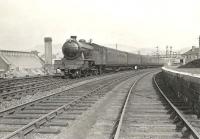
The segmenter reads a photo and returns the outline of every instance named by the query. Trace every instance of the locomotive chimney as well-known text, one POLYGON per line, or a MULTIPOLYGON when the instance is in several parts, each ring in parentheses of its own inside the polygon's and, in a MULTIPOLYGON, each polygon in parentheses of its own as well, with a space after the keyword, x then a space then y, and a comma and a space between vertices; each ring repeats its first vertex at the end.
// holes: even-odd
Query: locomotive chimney
POLYGON ((76 40, 77 38, 77 36, 71 36, 71 39, 76 40))
POLYGON ((46 37, 44 38, 45 46, 45 64, 48 65, 52 65, 52 38, 50 37, 46 37))

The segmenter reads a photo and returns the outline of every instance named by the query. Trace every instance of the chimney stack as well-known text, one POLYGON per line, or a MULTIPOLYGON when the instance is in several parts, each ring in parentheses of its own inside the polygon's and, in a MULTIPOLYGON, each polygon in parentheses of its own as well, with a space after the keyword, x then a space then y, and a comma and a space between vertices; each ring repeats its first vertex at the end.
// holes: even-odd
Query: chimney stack
POLYGON ((45 64, 48 65, 52 65, 52 38, 50 37, 46 37, 44 38, 45 46, 45 64))
POLYGON ((195 51, 195 48, 197 47, 193 46, 192 47, 192 51, 195 51))

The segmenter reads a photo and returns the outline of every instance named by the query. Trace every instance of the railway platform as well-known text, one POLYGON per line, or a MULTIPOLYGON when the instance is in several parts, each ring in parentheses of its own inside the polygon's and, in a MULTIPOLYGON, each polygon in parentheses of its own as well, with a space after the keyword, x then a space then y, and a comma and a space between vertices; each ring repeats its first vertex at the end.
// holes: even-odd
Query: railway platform
POLYGON ((183 73, 196 75, 200 75, 200 68, 179 68, 176 66, 167 66, 164 68, 171 70, 183 73))

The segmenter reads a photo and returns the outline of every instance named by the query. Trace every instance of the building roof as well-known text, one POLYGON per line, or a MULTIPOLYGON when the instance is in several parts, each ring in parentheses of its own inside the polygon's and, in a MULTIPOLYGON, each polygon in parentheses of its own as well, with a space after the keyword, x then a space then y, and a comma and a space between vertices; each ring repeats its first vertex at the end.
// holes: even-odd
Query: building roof
POLYGON ((195 55, 199 53, 199 48, 198 48, 194 47, 196 48, 191 49, 188 51, 182 54, 185 55, 195 55))
POLYGON ((31 52, 17 51, 1 50, 0 51, 0 58, 2 58, 5 62, 6 63, 12 67, 10 68, 21 68, 19 69, 25 68, 29 69, 30 68, 42 68, 42 67, 44 63, 40 58, 35 52, 31 52))

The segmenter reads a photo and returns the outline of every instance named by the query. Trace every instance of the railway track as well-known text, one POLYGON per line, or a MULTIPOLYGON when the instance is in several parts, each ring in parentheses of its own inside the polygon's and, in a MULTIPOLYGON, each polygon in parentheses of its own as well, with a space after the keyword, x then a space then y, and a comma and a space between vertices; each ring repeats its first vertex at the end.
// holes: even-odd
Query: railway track
MULTIPOLYGON (((70 85, 71 84, 81 81, 89 79, 98 77, 98 75, 96 76, 89 76, 84 78, 74 79, 63 79, 59 77, 45 76, 44 76, 40 78, 39 77, 31 78, 15 79, 13 82, 9 81, 9 83, 5 85, 5 84, 0 86, 0 103, 4 101, 10 101, 13 99, 19 99, 24 96, 29 95, 33 95, 41 90, 42 92, 58 88, 62 86, 70 85), (17 81, 19 82, 15 82, 15 80, 17 81), (23 81, 25 82, 22 82, 23 81)), ((101 75, 102 76, 113 74, 114 73, 109 73, 101 75)))
POLYGON ((0 84, 1 82, 0 87, 5 86, 9 86, 13 85, 22 84, 26 82, 28 83, 30 79, 32 83, 34 81, 39 81, 39 80, 48 78, 51 76, 38 76, 36 77, 32 77, 18 78, 6 79, 2 79, 0 82, 0 84))
POLYGON ((40 91, 45 91, 49 90, 65 85, 67 81, 63 79, 59 78, 55 78, 49 77, 50 78, 45 77, 45 79, 37 79, 36 81, 34 80, 29 80, 29 81, 24 83, 16 84, 9 86, 5 86, 0 88, 0 102, 5 101, 9 101, 13 99, 19 99, 23 96, 28 95, 32 95, 37 92, 40 91))
POLYGON ((47 76, 43 76, 45 77, 32 78, 24 79, 21 81, 20 79, 20 82, 18 81, 19 79, 18 80, 14 80, 6 83, 6 82, 0 84, 0 93, 7 92, 14 90, 22 89, 27 88, 29 88, 33 86, 36 86, 43 83, 47 82, 47 83, 52 81, 55 80, 55 79, 50 76, 49 77, 47 76))
POLYGON ((103 77, 100 79, 96 78, 77 83, 70 86, 65 90, 36 100, 28 103, 11 108, 4 111, 0 112, 1 117, 0 120, 0 134, 3 139, 8 139, 14 137, 24 138, 24 136, 31 132, 37 133, 56 134, 61 131, 57 128, 51 128, 54 127, 64 127, 68 125, 70 121, 75 120, 76 115, 79 115, 88 109, 93 104, 105 95, 107 89, 124 80, 125 80, 131 76, 139 73, 143 73, 145 71, 141 71, 136 73, 122 73, 115 75, 110 75, 103 77))
MULTIPOLYGON (((74 83, 92 78, 98 77, 96 76, 92 76, 84 78, 76 79, 63 79, 58 77, 54 78, 51 76, 47 77, 46 75, 43 80, 43 76, 41 79, 36 78, 38 79, 33 78, 33 80, 32 80, 28 78, 29 80, 23 83, 12 83, 10 87, 8 83, 6 86, 2 87, 0 87, 0 102, 6 101, 10 101, 13 99, 19 99, 24 96, 29 95, 33 95, 38 92, 41 91, 43 92, 46 91, 58 88, 62 86, 64 86, 69 85, 74 83)), ((104 76, 103 74, 102 76, 104 76)))
POLYGON ((167 87, 163 80, 160 78, 162 77, 161 74, 156 75, 156 78, 155 78, 158 83, 158 86, 160 86, 160 90, 164 91, 163 92, 167 97, 173 104, 181 113, 185 118, 192 126, 198 133, 199 135, 200 133, 200 124, 199 126, 200 121, 197 115, 198 115, 197 111, 196 113, 192 105, 185 101, 185 98, 182 97, 181 94, 177 95, 178 93, 173 91, 173 90, 170 89, 172 88, 167 87))
POLYGON ((152 80, 153 74, 149 74, 142 77, 134 83, 128 93, 121 109, 115 121, 116 121, 110 134, 110 139, 164 139, 193 138, 197 139, 200 138, 199 134, 184 116, 172 103, 180 104, 180 101, 172 100, 170 101, 161 90, 156 81, 154 77, 152 85, 152 80), (157 89, 158 90, 154 90, 153 83, 157 89))

